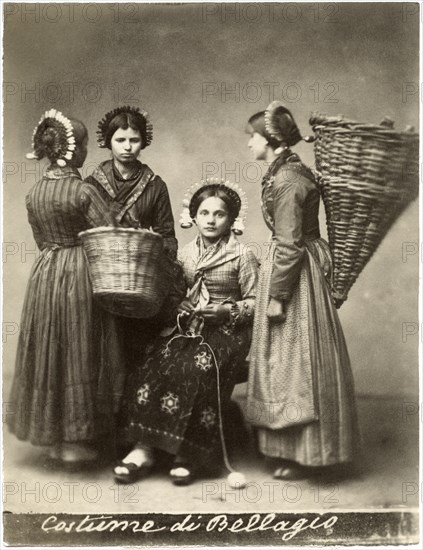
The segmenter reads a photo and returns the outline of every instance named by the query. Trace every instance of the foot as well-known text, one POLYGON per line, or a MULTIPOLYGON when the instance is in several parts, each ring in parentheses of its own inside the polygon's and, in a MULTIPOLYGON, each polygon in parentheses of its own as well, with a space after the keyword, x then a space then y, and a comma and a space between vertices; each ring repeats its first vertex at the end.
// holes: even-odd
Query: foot
POLYGON ((273 478, 281 480, 290 480, 303 479, 309 477, 310 473, 309 468, 305 467, 298 463, 292 461, 284 463, 274 471, 273 478))
POLYGON ((192 466, 189 462, 176 459, 171 470, 170 470, 169 474, 173 484, 179 486, 183 486, 191 484, 194 479, 194 474, 192 466))
POLYGON ((98 458, 98 452, 86 444, 76 443, 62 443, 60 451, 60 456, 61 460, 65 463, 82 463, 95 462, 98 458))
POLYGON ((116 465, 113 471, 116 480, 122 483, 132 483, 141 478, 146 476, 150 472, 154 462, 153 452, 151 448, 144 446, 136 446, 125 458, 116 465))
POLYGON ((50 447, 49 446, 48 452, 47 454, 49 459, 53 461, 59 461, 62 459, 61 448, 61 444, 57 444, 50 447))

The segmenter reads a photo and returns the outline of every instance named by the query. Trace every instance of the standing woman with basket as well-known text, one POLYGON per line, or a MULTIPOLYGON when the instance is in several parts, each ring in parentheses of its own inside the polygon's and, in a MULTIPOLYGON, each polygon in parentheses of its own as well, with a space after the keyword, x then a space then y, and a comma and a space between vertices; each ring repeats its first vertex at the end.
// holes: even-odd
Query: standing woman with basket
POLYGON ((249 119, 248 131, 251 135, 248 145, 256 159, 271 163, 262 183, 262 211, 265 223, 272 232, 270 250, 262 265, 258 286, 248 386, 247 417, 257 428, 258 445, 261 454, 279 461, 273 477, 280 479, 305 478, 313 473, 313 468, 351 462, 355 457, 358 441, 353 379, 345 340, 330 289, 332 265, 328 244, 320 238, 318 214, 320 196, 312 173, 289 148, 303 139, 291 114, 279 101, 273 101, 265 112, 257 113, 249 119))
MULTIPOLYGON (((26 198, 28 217, 40 254, 32 267, 23 307, 14 378, 10 401, 12 410, 6 419, 10 429, 20 440, 28 440, 35 445, 50 446, 50 457, 75 466, 94 462, 98 455, 91 444, 110 429, 110 415, 100 408, 97 395, 104 394, 102 386, 106 357, 97 346, 100 339, 99 312, 93 302, 92 293, 85 257, 78 233, 86 229, 112 223, 105 204, 96 189, 83 182, 78 170, 83 164, 87 154, 88 131, 81 122, 67 117, 52 108, 42 116, 33 134, 33 153, 27 154, 28 158, 39 160, 47 157, 51 163, 44 176, 31 190, 26 198)), ((113 354, 107 353, 107 361, 113 354)))
MULTIPOLYGON (((162 269, 172 276, 175 294, 183 296, 185 288, 178 289, 177 277, 180 272, 175 262, 177 254, 177 241, 175 236, 174 221, 167 186, 159 176, 155 175, 149 167, 138 160, 141 151, 152 142, 152 125, 146 112, 134 107, 118 107, 107 113, 99 123, 98 138, 98 147, 111 149, 112 159, 102 162, 86 180, 96 187, 107 204, 116 226, 139 229, 151 229, 163 237, 164 255, 162 269)), ((163 320, 163 314, 146 320, 119 316, 119 336, 126 359, 126 368, 132 368, 143 349, 142 343, 147 344, 160 330, 163 320)))

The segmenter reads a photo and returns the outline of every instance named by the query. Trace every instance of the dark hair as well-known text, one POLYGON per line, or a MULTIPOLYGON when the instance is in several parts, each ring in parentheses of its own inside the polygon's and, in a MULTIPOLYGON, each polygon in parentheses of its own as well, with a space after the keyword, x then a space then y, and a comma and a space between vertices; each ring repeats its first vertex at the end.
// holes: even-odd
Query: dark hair
POLYGON ((268 141, 269 145, 273 148, 277 148, 280 144, 280 142, 271 136, 267 131, 265 125, 265 111, 260 111, 250 117, 248 121, 247 132, 251 134, 251 130, 261 135, 268 141))
POLYGON ((257 113, 250 118, 248 123, 252 130, 265 137, 271 147, 275 149, 283 143, 290 147, 295 145, 303 139, 296 123, 290 111, 280 104, 271 112, 271 124, 277 132, 281 139, 274 137, 267 131, 265 119, 266 112, 262 111, 257 113))
MULTIPOLYGON (((47 117, 37 128, 34 138, 34 151, 39 161, 46 156, 53 163, 62 156, 67 147, 66 131, 62 124, 47 117)), ((80 147, 84 140, 88 135, 87 129, 81 121, 68 117, 73 129, 73 135, 75 139, 75 147, 80 147)), ((76 154, 74 151, 73 159, 76 154)))
POLYGON ((222 186, 212 185, 200 189, 194 194, 190 202, 189 209, 191 218, 195 218, 199 208, 203 201, 211 197, 216 197, 221 199, 227 206, 231 226, 239 214, 241 203, 240 198, 236 192, 222 186))
POLYGON ((75 138, 75 141, 76 145, 81 145, 84 140, 84 139, 88 137, 88 131, 85 125, 80 121, 76 119, 70 118, 71 123, 73 128, 73 134, 75 138))
POLYGON ((121 113, 115 116, 108 125, 104 140, 105 147, 111 149, 111 140, 115 132, 119 129, 125 130, 129 128, 139 132, 142 140, 142 148, 146 147, 147 139, 147 134, 146 121, 141 113, 133 112, 128 113, 121 113))

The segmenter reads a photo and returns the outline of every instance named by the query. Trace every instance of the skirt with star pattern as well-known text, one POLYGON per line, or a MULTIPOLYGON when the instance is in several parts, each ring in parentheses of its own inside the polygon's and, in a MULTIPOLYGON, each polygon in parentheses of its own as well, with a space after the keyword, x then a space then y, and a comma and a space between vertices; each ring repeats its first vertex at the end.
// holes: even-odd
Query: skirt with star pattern
POLYGON ((127 395, 123 410, 127 420, 125 429, 128 440, 163 450, 174 455, 179 455, 191 461, 208 461, 211 455, 218 456, 221 451, 219 426, 220 416, 217 387, 219 387, 221 406, 222 410, 230 399, 235 384, 242 368, 250 346, 251 330, 247 327, 228 328, 223 326, 217 327, 208 327, 204 329, 201 337, 190 338, 179 336, 160 337, 147 347, 144 359, 129 377, 127 395))

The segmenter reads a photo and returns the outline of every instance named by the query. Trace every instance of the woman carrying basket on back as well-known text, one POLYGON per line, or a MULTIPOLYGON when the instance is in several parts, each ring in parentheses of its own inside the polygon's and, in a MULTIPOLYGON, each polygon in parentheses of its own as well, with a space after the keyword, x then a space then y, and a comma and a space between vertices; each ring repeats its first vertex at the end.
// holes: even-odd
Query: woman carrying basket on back
MULTIPOLYGON (((186 293, 180 268, 176 262, 177 248, 172 210, 166 185, 149 167, 138 160, 141 151, 152 142, 152 125, 146 112, 134 107, 119 107, 107 113, 98 124, 98 147, 111 149, 112 158, 101 163, 86 181, 96 187, 107 204, 116 225, 124 228, 150 229, 162 236, 165 253, 159 271, 161 275, 165 270, 171 278, 171 284, 178 303, 186 293)), ((126 359, 120 375, 123 381, 127 373, 139 359, 145 345, 160 332, 166 313, 164 309, 162 313, 148 320, 118 316, 119 338, 126 359)))
POLYGON ((248 386, 247 419, 257 427, 258 446, 261 453, 278 461, 274 477, 280 479, 304 478, 315 472, 313 468, 351 462, 355 458, 358 441, 353 379, 345 340, 330 289, 332 265, 328 244, 320 237, 318 218, 320 196, 312 173, 291 150, 302 138, 291 113, 278 101, 270 103, 266 112, 260 112, 249 118, 248 131, 251 135, 248 145, 256 159, 271 163, 262 183, 262 211, 265 223, 272 233, 270 252, 262 265, 258 286, 248 386))

